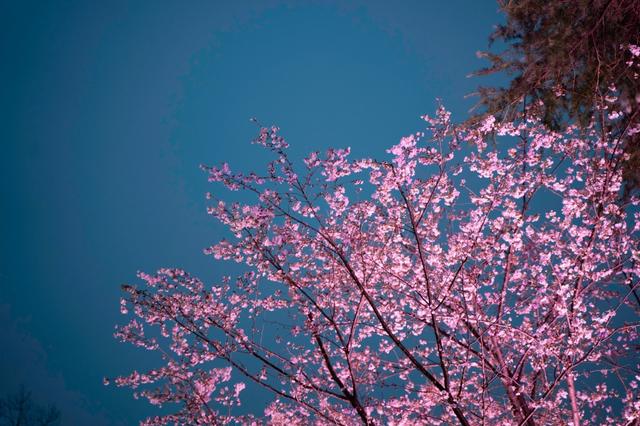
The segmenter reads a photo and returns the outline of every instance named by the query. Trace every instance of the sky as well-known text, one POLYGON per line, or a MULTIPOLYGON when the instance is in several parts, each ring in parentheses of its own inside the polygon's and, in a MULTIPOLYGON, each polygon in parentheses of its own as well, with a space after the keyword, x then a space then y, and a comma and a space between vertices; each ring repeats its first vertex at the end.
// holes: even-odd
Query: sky
POLYGON ((206 215, 204 194, 210 187, 198 165, 226 163, 246 171, 265 163, 258 148, 249 144, 257 129, 248 119, 255 117, 265 124, 277 124, 299 158, 311 151, 350 146, 354 157, 379 157, 401 137, 424 129, 420 116, 434 112, 439 97, 457 120, 463 120, 475 100, 464 97, 489 80, 466 76, 486 64, 475 53, 486 48, 493 25, 501 21, 496 4, 490 0, 325 2, 246 1, 240 2, 99 2, 70 0, 57 2, 14 1, 0 5, 1 154, 0 174, 0 397, 25 386, 39 403, 55 403, 63 413, 63 424, 130 425, 155 412, 145 401, 132 399, 130 390, 103 386, 102 377, 125 374, 150 362, 146 352, 118 343, 113 337, 114 325, 123 321, 119 312, 120 284, 134 282, 137 270, 152 272, 161 267, 181 267, 209 281, 229 272, 201 252, 222 236, 222 227, 206 215))

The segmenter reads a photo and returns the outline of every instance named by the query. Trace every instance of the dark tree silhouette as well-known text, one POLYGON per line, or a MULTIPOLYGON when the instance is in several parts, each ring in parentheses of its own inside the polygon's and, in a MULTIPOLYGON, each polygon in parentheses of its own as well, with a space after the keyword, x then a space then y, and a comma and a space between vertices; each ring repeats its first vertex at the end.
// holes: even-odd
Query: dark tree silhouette
POLYGON ((0 426, 51 426, 60 424, 61 414, 59 410, 53 405, 43 406, 34 403, 30 392, 21 387, 16 393, 7 395, 6 397, 0 400, 0 426))

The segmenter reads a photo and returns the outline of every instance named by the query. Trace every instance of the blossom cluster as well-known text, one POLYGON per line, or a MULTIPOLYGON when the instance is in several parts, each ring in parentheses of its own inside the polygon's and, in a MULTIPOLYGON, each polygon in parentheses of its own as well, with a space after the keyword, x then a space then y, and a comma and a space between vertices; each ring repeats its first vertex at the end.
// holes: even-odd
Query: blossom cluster
POLYGON ((351 159, 349 148, 308 155, 300 172, 287 154, 287 144, 277 128, 262 128, 256 141, 275 156, 264 174, 233 173, 228 165, 206 168, 210 180, 247 195, 247 203, 216 201, 207 211, 230 230, 235 239, 220 241, 204 251, 218 259, 244 263, 247 273, 209 286, 179 269, 163 269, 152 275, 140 274, 141 283, 124 287, 123 311, 132 321, 117 330, 116 337, 160 354, 164 367, 115 379, 117 385, 131 387, 154 404, 178 404, 178 413, 148 419, 146 424, 262 424, 500 424, 622 424, 639 419, 639 346, 640 224, 638 193, 624 193, 621 163, 626 159, 619 132, 594 126, 553 133, 544 126, 533 103, 517 121, 499 124, 493 116, 476 125, 456 126, 442 106, 433 118, 425 115, 426 129, 403 138, 388 150, 389 159, 351 159), (261 388, 274 396, 263 412, 249 414, 241 410, 242 397, 261 388))

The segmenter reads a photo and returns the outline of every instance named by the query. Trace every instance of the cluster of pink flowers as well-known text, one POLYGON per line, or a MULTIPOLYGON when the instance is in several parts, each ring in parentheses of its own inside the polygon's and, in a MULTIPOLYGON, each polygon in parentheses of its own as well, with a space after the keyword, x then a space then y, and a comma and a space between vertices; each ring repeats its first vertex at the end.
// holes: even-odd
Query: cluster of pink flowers
POLYGON ((147 419, 147 424, 287 423, 292 424, 461 424, 465 425, 630 424, 640 418, 639 390, 640 230, 638 193, 624 193, 621 162, 626 158, 620 143, 624 129, 570 128, 561 134, 545 129, 533 104, 517 121, 501 124, 492 117, 475 126, 455 126, 444 108, 426 119, 427 129, 404 138, 388 150, 390 161, 351 158, 349 149, 310 154, 299 175, 276 128, 262 128, 256 141, 275 156, 263 175, 233 173, 228 166, 207 169, 210 179, 254 198, 249 204, 215 201, 208 212, 228 227, 236 238, 216 243, 205 251, 219 259, 245 263, 247 273, 208 286, 181 270, 165 269, 154 275, 140 274, 141 284, 126 286, 122 312, 132 318, 115 336, 160 354, 164 367, 119 378, 115 384, 133 387, 153 404, 177 404, 175 414, 147 419), (240 407, 243 396, 260 388, 274 396, 263 412, 246 414, 240 407))

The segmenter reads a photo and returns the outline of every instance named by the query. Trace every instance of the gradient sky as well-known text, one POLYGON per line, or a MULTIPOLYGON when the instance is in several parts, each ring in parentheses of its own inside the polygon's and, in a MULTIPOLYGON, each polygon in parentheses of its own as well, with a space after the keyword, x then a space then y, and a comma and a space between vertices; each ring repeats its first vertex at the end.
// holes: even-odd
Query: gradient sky
POLYGON ((462 98, 486 80, 465 78, 468 73, 485 65, 474 53, 485 48, 492 26, 501 20, 494 1, 350 2, 171 2, 73 1, 51 2, 18 1, 0 6, 2 156, 0 162, 0 397, 24 384, 38 401, 56 403, 63 413, 64 424, 133 424, 154 411, 143 401, 133 401, 130 390, 102 386, 102 378, 145 368, 149 354, 118 343, 112 337, 114 324, 121 322, 118 306, 121 283, 135 282, 135 271, 177 266, 211 281, 230 270, 202 254, 202 249, 220 238, 223 229, 206 215, 204 194, 209 188, 199 163, 215 165, 225 160, 236 168, 248 170, 262 164, 260 149, 249 144, 257 129, 248 119, 256 116, 263 124, 278 124, 296 156, 330 147, 351 146, 354 157, 384 155, 384 150, 404 136, 424 128, 419 116, 433 111, 439 97, 460 121, 474 101, 462 98))

